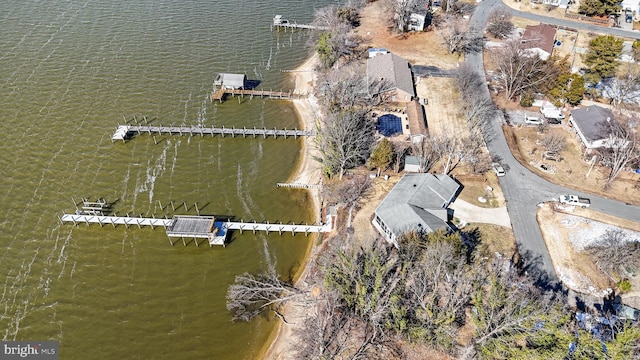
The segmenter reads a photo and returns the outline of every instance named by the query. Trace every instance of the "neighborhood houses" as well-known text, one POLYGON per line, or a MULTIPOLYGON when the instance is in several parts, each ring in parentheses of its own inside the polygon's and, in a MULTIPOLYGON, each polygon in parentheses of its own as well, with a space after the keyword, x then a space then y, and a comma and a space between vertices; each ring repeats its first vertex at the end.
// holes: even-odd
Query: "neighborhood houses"
POLYGON ((237 318, 252 318, 267 308, 285 323, 290 310, 296 314, 296 358, 401 358, 410 353, 420 358, 465 359, 555 359, 640 358, 640 126, 640 35, 634 32, 637 4, 614 5, 598 0, 577 3, 571 0, 454 2, 381 0, 318 10, 314 24, 332 27, 309 36, 319 59, 312 100, 318 104, 314 150, 322 176, 321 197, 323 220, 331 216, 332 231, 319 238, 301 282, 293 283, 268 273, 241 277, 230 288, 241 294, 245 285, 264 280, 270 285, 243 300, 228 295, 228 306, 237 318), (294 310, 281 304, 292 301, 294 310))

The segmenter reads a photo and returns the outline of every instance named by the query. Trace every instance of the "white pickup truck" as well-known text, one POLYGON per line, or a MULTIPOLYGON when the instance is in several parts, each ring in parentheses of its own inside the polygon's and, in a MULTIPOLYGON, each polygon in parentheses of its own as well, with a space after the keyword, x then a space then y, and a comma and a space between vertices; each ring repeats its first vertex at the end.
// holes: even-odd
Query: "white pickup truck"
POLYGON ((587 198, 580 197, 576 195, 561 195, 560 198, 560 203, 569 205, 578 206, 585 208, 590 206, 590 200, 587 198))

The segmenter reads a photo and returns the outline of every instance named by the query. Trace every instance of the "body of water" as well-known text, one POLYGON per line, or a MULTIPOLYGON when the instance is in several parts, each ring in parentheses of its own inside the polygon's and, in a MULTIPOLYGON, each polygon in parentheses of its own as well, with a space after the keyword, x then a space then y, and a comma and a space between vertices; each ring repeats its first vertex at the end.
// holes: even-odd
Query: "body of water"
POLYGON ((314 9, 334 2, 327 0, 159 1, 27 0, 0 3, 0 244, 0 329, 3 340, 59 340, 60 359, 252 359, 261 352, 276 323, 265 316, 251 323, 232 323, 225 307, 225 291, 236 275, 275 266, 285 277, 298 271, 312 237, 234 233, 227 248, 176 244, 173 248, 162 229, 61 225, 57 219, 62 210, 73 211, 72 197, 115 201, 116 212, 157 217, 196 213, 192 205, 197 202, 202 214, 230 216, 240 219, 305 222, 314 221, 306 191, 277 189, 274 184, 288 180, 300 156, 301 140, 159 136, 141 135, 126 143, 112 143, 110 137, 119 122, 144 115, 155 124, 292 128, 300 125, 290 102, 254 98, 215 104, 208 99, 217 72, 246 73, 250 79, 260 80, 262 89, 290 89, 294 84, 282 70, 294 68, 307 57, 306 31, 271 32, 270 23, 276 13, 300 22, 311 21, 314 9), (189 210, 165 208, 169 201, 188 204, 189 210))

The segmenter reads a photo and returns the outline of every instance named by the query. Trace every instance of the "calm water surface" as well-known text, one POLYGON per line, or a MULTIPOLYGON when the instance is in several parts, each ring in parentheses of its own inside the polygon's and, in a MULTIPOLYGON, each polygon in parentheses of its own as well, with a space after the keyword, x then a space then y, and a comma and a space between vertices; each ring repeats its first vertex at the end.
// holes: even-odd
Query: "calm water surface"
POLYGON ((160 136, 158 145, 150 136, 140 136, 127 143, 111 143, 110 136, 122 119, 145 115, 156 124, 223 126, 299 127, 293 107, 287 102, 258 99, 232 100, 219 105, 208 100, 216 72, 242 72, 261 82, 261 88, 288 89, 294 85, 282 70, 294 68, 307 56, 305 32, 270 32, 270 20, 276 13, 301 22, 310 21, 314 9, 337 1, 324 0, 106 1, 22 1, 0 2, 0 263, 0 336, 5 340, 59 340, 62 359, 251 359, 258 355, 275 323, 264 317, 249 324, 232 324, 225 308, 225 289, 237 274, 262 270, 273 264, 285 277, 298 269, 311 239, 303 236, 234 234, 227 248, 171 246, 163 230, 61 225, 57 217, 62 210, 73 211, 72 197, 104 198, 116 202, 116 212, 154 216, 196 213, 192 205, 197 202, 203 214, 228 215, 244 219, 305 222, 313 221, 306 192, 277 189, 274 183, 288 180, 300 155, 300 140, 160 136), (187 203, 191 209, 161 209, 158 203, 187 203))

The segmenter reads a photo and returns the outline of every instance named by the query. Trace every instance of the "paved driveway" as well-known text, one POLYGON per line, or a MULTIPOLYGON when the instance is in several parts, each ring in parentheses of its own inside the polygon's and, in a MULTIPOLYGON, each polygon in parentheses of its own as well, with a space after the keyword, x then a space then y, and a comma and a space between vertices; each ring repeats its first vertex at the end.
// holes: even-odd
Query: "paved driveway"
POLYGON ((508 212, 506 207, 492 208, 485 208, 474 205, 460 199, 457 199, 448 207, 454 210, 454 216, 466 223, 485 223, 503 226, 511 228, 511 223, 508 212))

